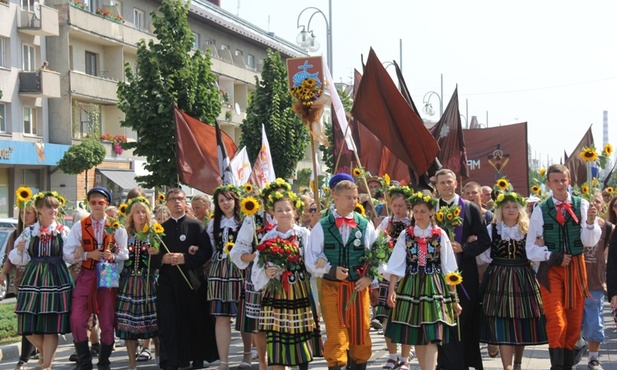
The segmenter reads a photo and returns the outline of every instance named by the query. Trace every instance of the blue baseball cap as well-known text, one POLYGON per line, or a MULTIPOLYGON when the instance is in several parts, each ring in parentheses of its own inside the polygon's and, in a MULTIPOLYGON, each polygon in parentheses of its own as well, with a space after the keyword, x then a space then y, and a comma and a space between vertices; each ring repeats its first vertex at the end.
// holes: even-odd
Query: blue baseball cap
POLYGON ((94 187, 88 191, 87 195, 87 199, 89 200, 92 194, 98 194, 103 195, 106 199, 108 203, 111 203, 112 198, 111 193, 108 189, 102 186, 96 186, 94 187))

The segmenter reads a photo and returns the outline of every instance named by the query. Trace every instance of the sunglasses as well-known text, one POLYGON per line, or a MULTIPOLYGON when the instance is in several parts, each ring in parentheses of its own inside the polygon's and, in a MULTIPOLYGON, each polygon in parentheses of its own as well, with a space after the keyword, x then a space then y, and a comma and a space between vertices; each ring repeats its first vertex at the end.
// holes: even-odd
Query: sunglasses
POLYGON ((314 213, 318 210, 315 208, 309 208, 308 211, 310 213, 314 213))
POLYGON ((109 203, 107 201, 103 200, 90 200, 89 203, 92 206, 105 206, 109 203))

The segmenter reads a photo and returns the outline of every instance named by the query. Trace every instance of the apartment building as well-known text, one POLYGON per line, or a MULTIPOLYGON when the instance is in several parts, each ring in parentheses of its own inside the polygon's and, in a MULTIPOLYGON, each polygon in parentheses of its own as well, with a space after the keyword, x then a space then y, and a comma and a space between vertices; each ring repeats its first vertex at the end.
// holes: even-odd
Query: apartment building
MULTIPOLYGON (((124 80, 124 64, 136 62, 136 43, 141 39, 154 39, 150 13, 158 8, 160 1, 150 0, 6 0, 0 0, 0 57, 0 89, 3 93, 0 103, 0 171, 0 217, 12 213, 15 188, 23 184, 36 188, 57 188, 70 200, 84 199, 86 188, 98 184, 109 187, 117 200, 129 189, 136 186, 135 176, 143 173, 143 159, 134 158, 131 152, 119 150, 113 140, 137 140, 136 133, 119 125, 125 115, 117 107, 117 82, 124 80), (69 146, 80 142, 96 126, 107 151, 104 164, 77 177, 64 174, 54 166, 69 146), (43 146, 46 152, 44 163, 32 158, 22 158, 23 145, 43 146), (47 69, 38 69, 45 60, 49 63, 47 69), (18 158, 24 163, 15 163, 18 158)), ((307 54, 304 50, 237 17, 219 7, 218 1, 196 0, 190 4, 189 25, 195 36, 194 48, 212 54, 212 70, 217 74, 223 98, 223 107, 219 120, 222 129, 238 143, 241 133, 240 126, 248 104, 248 96, 255 88, 255 76, 260 74, 267 48, 279 51, 284 59, 307 54)))

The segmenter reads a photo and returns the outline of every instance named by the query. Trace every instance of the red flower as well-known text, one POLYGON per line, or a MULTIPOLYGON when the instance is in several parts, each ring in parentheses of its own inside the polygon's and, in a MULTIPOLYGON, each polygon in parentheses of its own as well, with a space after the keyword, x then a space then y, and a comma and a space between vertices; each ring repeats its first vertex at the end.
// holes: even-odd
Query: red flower
POLYGON ((433 236, 440 236, 441 234, 441 230, 437 228, 433 228, 431 233, 432 233, 433 236))

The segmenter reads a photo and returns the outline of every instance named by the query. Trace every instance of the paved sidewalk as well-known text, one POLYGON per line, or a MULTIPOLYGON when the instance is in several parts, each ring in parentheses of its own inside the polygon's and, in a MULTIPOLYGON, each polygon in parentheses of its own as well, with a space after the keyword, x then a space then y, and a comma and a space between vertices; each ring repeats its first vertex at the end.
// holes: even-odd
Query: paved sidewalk
MULTIPOLYGON (((605 330, 607 337, 607 342, 601 347, 601 362, 604 370, 617 370, 617 329, 607 304, 605 308, 605 330)), ((526 347, 522 369, 550 369, 550 363, 548 353, 548 346, 532 346, 526 347)), ((383 336, 377 334, 376 330, 370 330, 373 342, 373 354, 367 368, 371 370, 380 370, 387 358, 387 352, 383 336)), ((68 358, 73 351, 70 334, 65 340, 61 339, 56 358, 53 369, 69 370, 74 368, 74 363, 68 361, 68 358)), ((0 370, 10 370, 14 369, 18 356, 18 345, 11 345, 0 348, 0 370)), ((232 331, 232 342, 230 352, 230 369, 236 370, 239 363, 242 359, 243 349, 239 333, 232 331)), ((128 360, 125 347, 119 347, 112 353, 112 370, 128 369, 128 360)), ((485 370, 502 370, 500 358, 490 358, 484 345, 482 351, 485 370)), ((323 358, 318 358, 309 365, 311 369, 327 370, 327 366, 323 358)), ((153 370, 158 369, 154 360, 147 362, 138 362, 137 368, 142 370, 149 369, 153 370)), ((587 369, 587 354, 576 369, 581 370, 587 369)), ((411 364, 411 370, 420 369, 415 359, 411 364)), ((208 367, 213 370, 217 368, 218 361, 208 367)), ((252 370, 258 370, 257 362, 253 362, 252 370)), ((31 360, 31 369, 35 366, 36 360, 31 360)))

